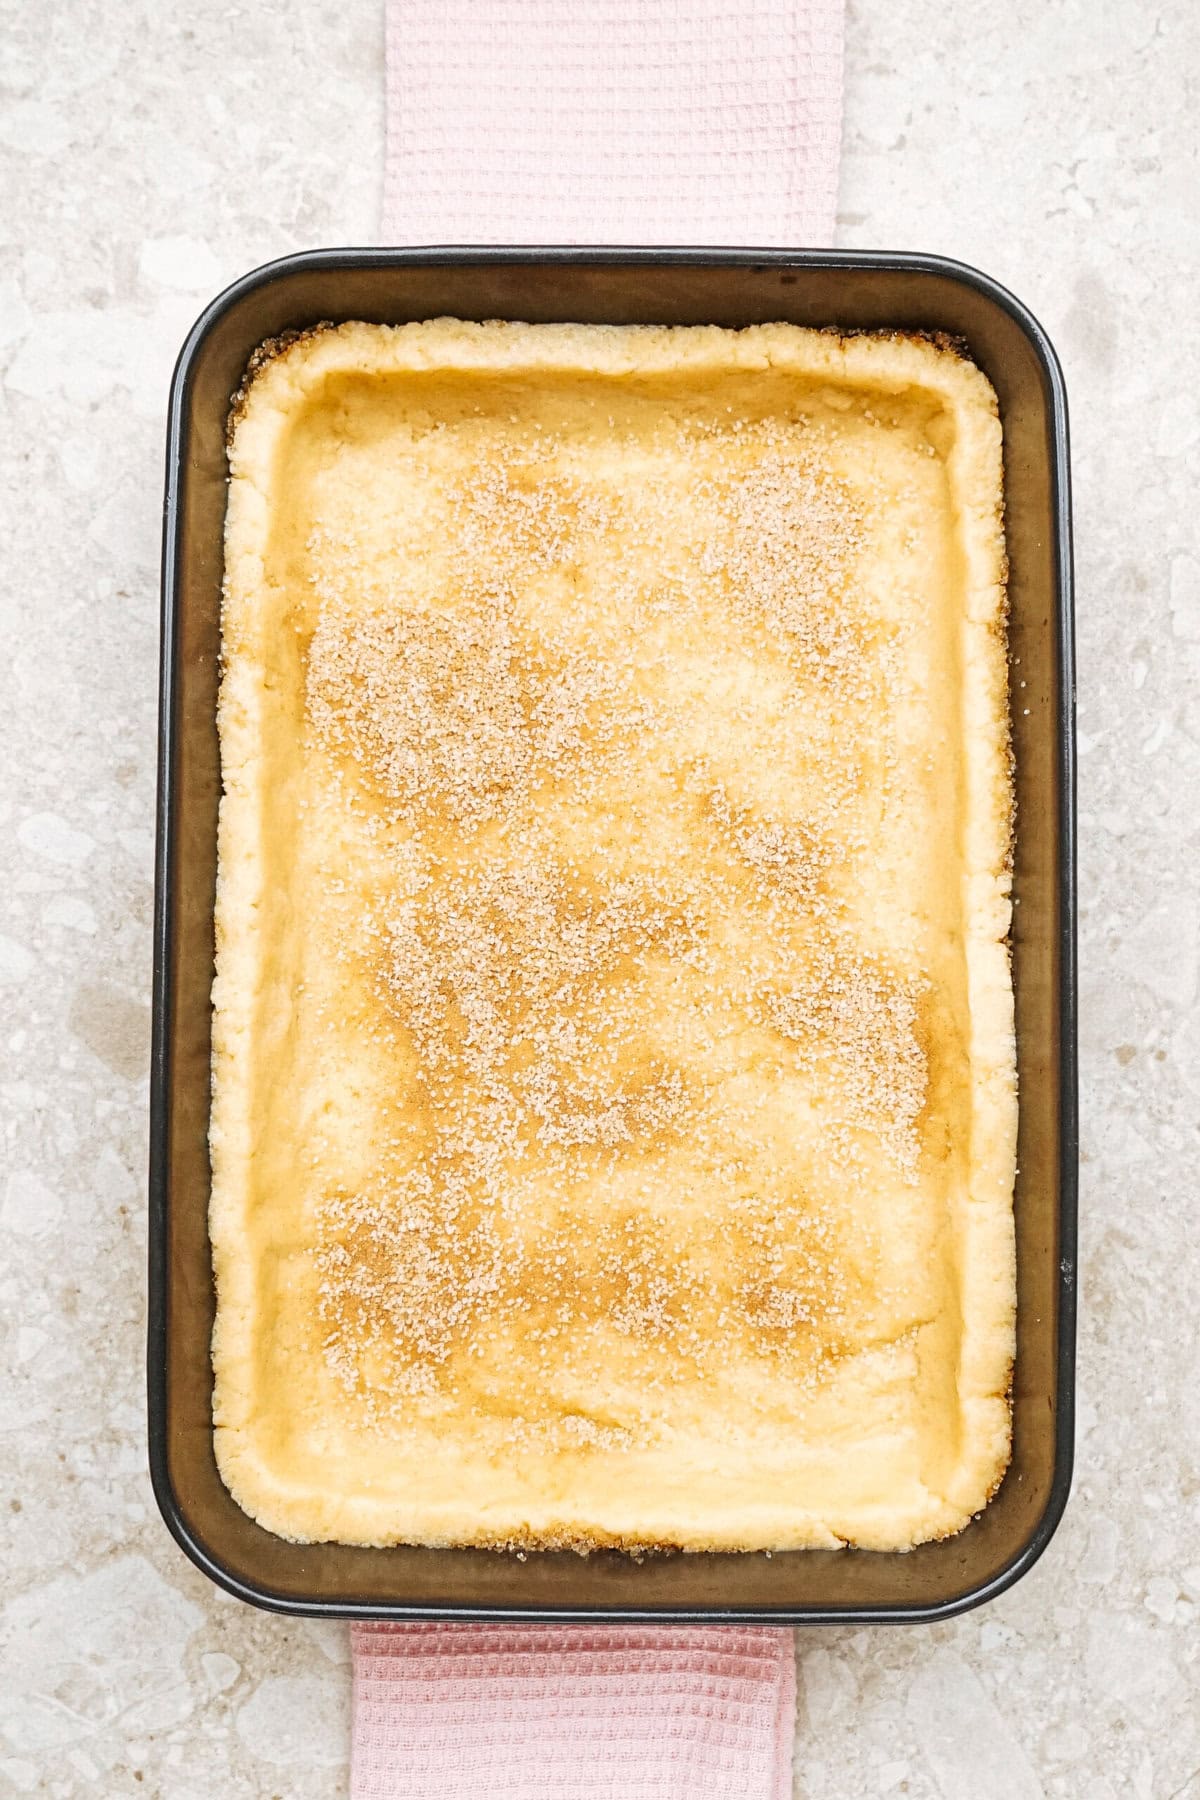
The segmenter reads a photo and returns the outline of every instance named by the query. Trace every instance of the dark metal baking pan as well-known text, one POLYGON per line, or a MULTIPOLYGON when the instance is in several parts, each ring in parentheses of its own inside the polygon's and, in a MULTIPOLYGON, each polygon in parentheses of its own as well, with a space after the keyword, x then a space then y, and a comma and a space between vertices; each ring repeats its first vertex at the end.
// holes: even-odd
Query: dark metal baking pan
POLYGON ((150 1162, 149 1431, 153 1487, 168 1527, 193 1561, 233 1594, 278 1611, 360 1617, 458 1616, 855 1622, 928 1621, 949 1616, 1000 1592, 1034 1563, 1053 1533, 1068 1495, 1072 1453, 1077 1128, 1076 1121, 1074 818, 1071 565, 1066 406, 1059 364, 1042 330, 1021 303, 984 275, 939 258, 878 253, 612 250, 458 250, 324 251, 288 258, 247 275, 206 308, 182 350, 171 390, 165 507, 150 1162), (404 321, 442 315, 551 321, 745 324, 781 320, 826 327, 919 329, 960 337, 996 387, 1004 423, 1012 656, 1019 668, 1012 713, 1018 808, 1013 946, 1021 1110, 1017 1191, 1018 1317, 1012 1465, 994 1501, 958 1536, 899 1555, 849 1550, 760 1555, 594 1556, 291 1544, 257 1526, 234 1502, 219 1479, 212 1444, 210 1338, 215 1298, 207 1230, 210 1015, 219 766, 215 724, 228 404, 252 352, 265 339, 324 320, 404 321))

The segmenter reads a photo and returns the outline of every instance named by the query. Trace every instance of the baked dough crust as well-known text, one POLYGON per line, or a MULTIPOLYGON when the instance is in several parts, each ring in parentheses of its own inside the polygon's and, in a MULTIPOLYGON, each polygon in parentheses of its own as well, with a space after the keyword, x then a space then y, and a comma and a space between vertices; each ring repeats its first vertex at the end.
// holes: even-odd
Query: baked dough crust
POLYGON ((435 321, 396 327, 346 323, 265 348, 232 415, 219 721, 222 764, 211 1126, 216 1458, 237 1502, 271 1531, 299 1541, 745 1550, 847 1544, 897 1550, 959 1530, 995 1491, 1009 1458, 1014 1309, 1015 1056, 1008 948, 1011 802, 1000 425, 990 384, 954 346, 909 335, 435 321))

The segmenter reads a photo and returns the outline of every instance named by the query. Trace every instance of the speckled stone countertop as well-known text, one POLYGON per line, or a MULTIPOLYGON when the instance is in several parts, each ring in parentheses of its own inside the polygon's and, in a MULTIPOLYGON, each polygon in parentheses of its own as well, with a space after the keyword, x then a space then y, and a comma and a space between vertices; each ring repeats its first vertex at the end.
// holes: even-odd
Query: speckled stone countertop
MULTIPOLYGON (((175 6, 0 3, 0 505, 3 515, 0 897, 3 1075, 2 1247, 0 1793, 186 1799, 341 1796, 347 1785, 348 1645, 342 1627, 280 1621, 223 1598, 174 1549, 156 1515, 146 1475, 143 1417, 144 1207, 160 490, 166 381, 183 334, 205 298, 243 269, 290 250, 375 237, 382 158, 382 25, 376 0, 175 6)), ((1068 1517, 1039 1567, 999 1602, 940 1628, 798 1633, 800 1695, 796 1793, 810 1800, 1180 1799, 1200 1795, 1200 1410, 1193 1320, 1200 1279, 1195 1183, 1200 1067, 1196 866, 1200 780, 1200 356, 1194 324, 1200 230, 1195 142, 1200 13, 1190 0, 937 5, 933 0, 851 0, 841 243, 939 251, 982 265, 1032 304, 1063 354, 1073 407, 1079 576, 1082 880, 1083 1275, 1078 1470, 1068 1517)))

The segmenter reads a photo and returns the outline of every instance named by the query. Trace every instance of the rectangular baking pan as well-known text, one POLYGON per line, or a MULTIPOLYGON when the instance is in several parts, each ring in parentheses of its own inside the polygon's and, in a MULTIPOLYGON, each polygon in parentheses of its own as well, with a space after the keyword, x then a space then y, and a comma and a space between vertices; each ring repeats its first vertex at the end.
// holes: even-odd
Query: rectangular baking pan
POLYGON ((1072 1458, 1077 1164, 1072 615, 1067 429, 1063 381, 1054 351, 1029 311, 992 280, 961 265, 930 257, 856 251, 460 250, 328 250, 291 257, 247 275, 206 308, 183 347, 171 390, 165 499, 149 1200, 149 1447, 154 1490, 168 1528, 195 1563, 232 1594, 277 1611, 330 1616, 880 1623, 944 1619, 1002 1591, 1034 1563, 1055 1529, 1067 1498, 1072 1458), (1013 1463, 993 1503, 958 1536, 899 1555, 847 1550, 760 1555, 594 1556, 293 1544, 265 1531, 240 1510, 220 1481, 212 1449, 210 1340, 215 1299, 207 1229, 210 1026, 219 764, 215 723, 228 408, 252 351, 265 339, 324 320, 408 321, 440 316, 558 321, 747 324, 762 321, 939 332, 962 340, 996 387, 1004 423, 1017 811, 1013 948, 1021 1109, 1016 1208, 1018 1299, 1013 1463))

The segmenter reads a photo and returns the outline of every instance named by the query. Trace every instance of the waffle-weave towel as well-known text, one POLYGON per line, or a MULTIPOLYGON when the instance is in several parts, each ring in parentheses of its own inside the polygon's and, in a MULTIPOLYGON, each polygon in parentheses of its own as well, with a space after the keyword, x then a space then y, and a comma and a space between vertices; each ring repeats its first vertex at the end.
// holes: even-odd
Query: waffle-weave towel
MULTIPOLYGON (((841 129, 843 0, 387 0, 387 147, 382 237, 393 244, 545 244, 822 246, 833 239, 841 129)), ((773 1628, 415 1625, 354 1627, 353 1800, 789 1800, 796 1682, 791 1634, 773 1628)))
POLYGON ((790 1796, 795 1677, 792 1632, 775 1628, 575 1627, 414 1624, 354 1626, 353 1800, 788 1800, 790 1796))
POLYGON ((387 0, 387 147, 383 239, 394 244, 536 244, 823 246, 833 242, 841 129, 843 0, 387 0))

